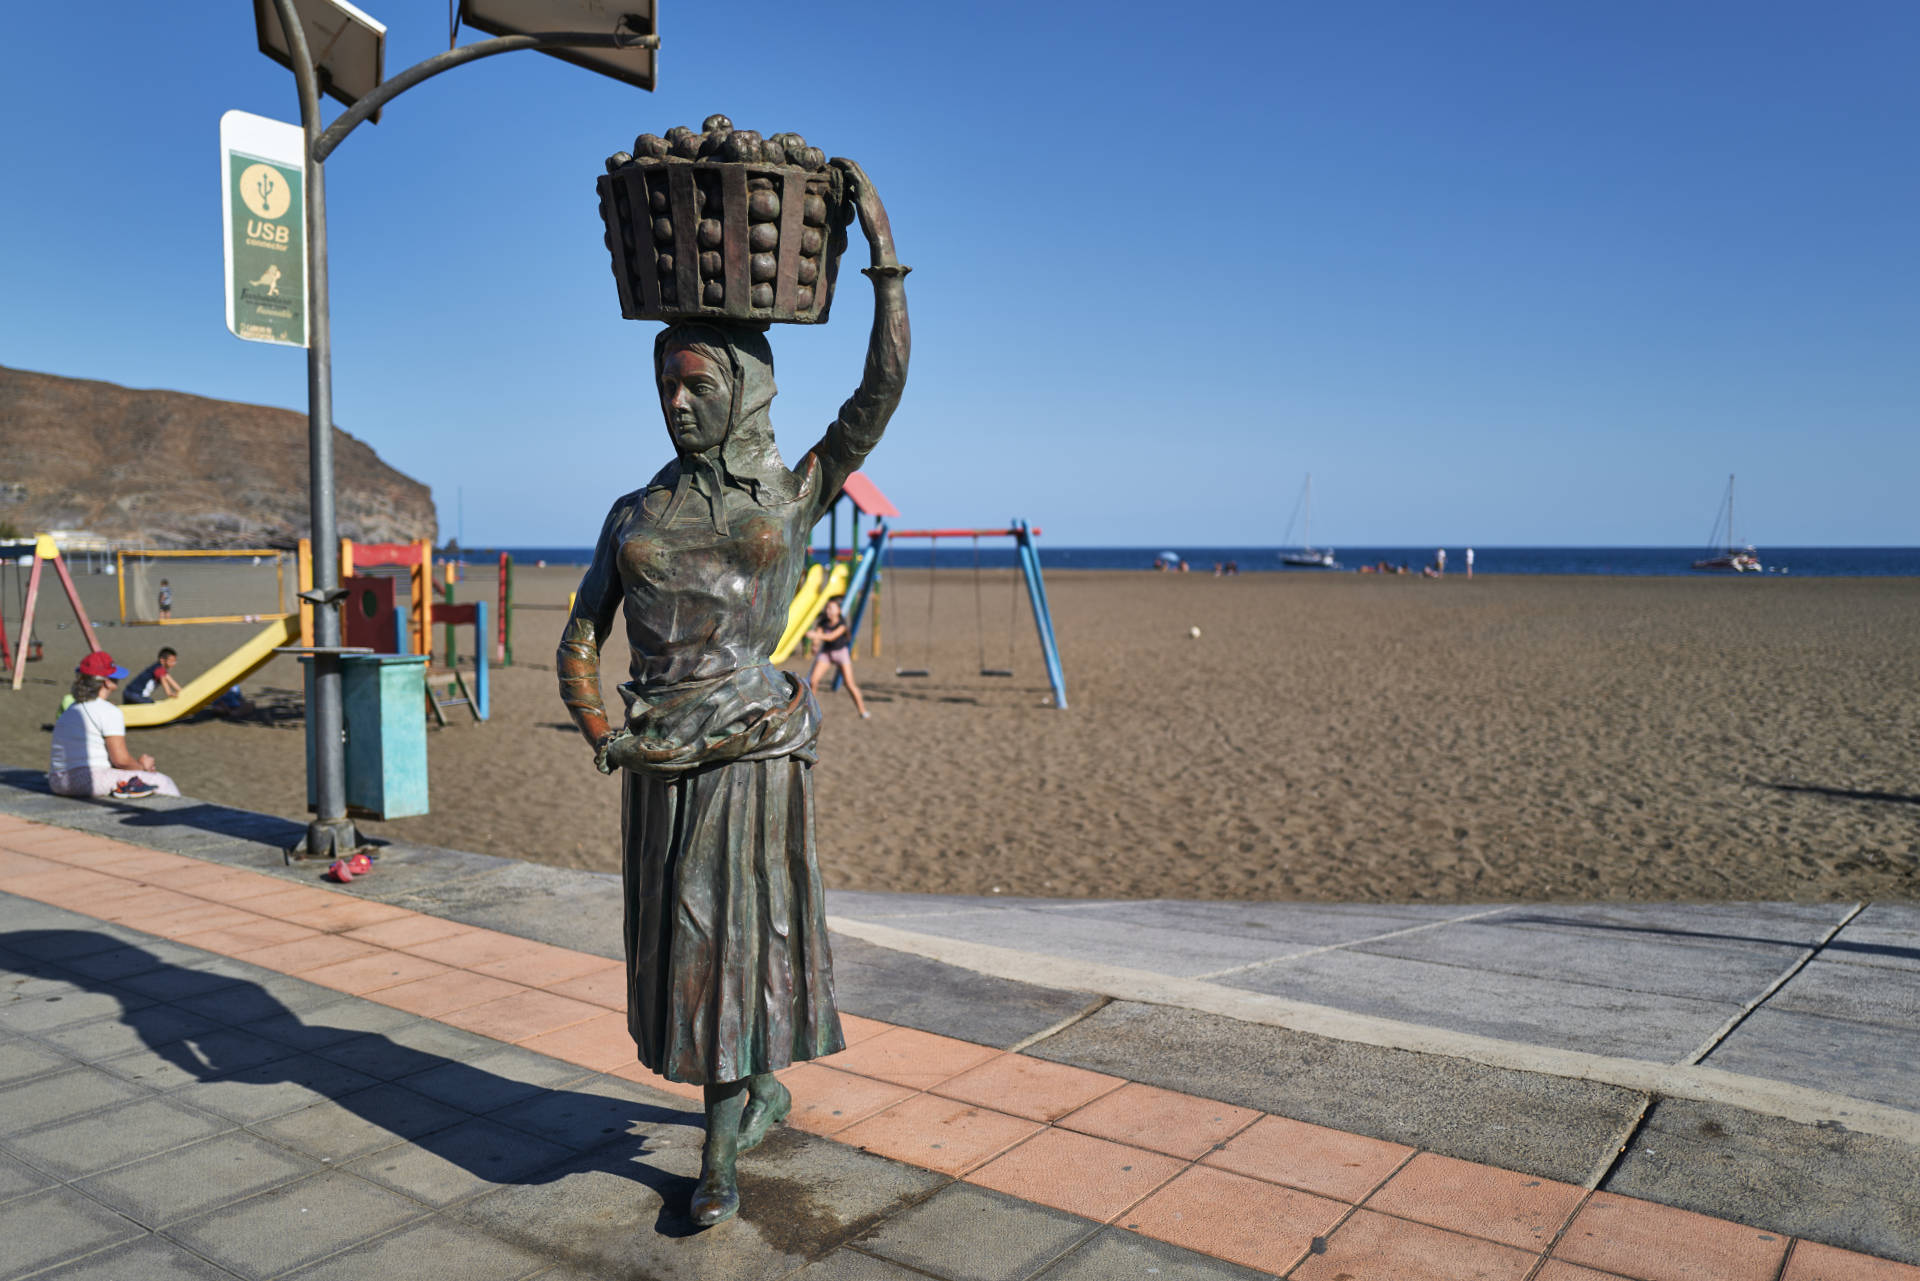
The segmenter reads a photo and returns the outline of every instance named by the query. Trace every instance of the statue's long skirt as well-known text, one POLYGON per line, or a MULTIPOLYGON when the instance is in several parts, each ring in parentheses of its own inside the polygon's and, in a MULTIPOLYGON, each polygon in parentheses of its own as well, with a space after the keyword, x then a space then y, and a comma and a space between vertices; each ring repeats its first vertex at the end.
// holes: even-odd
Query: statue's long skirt
POLYGON ((735 761, 668 778, 623 771, 623 852, 629 1024, 641 1063, 671 1080, 699 1084, 724 1083, 836 1052, 845 1045, 833 997, 824 898, 817 864, 810 763, 791 755, 765 760, 735 761))

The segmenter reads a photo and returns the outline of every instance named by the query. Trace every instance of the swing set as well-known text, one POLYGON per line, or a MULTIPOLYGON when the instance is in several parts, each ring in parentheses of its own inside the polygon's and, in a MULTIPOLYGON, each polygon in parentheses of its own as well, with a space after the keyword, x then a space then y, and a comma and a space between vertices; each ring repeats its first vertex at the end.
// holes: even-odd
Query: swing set
MULTIPOLYGON (((1006 528, 892 530, 882 521, 868 533, 869 545, 855 569, 847 589, 849 642, 856 638, 874 592, 879 590, 892 561, 891 545, 901 539, 927 539, 929 546, 926 622, 920 666, 896 666, 895 675, 900 678, 929 678, 932 674, 932 647, 936 623, 935 597, 939 572, 939 540, 970 539, 979 676, 994 678, 1013 678, 1015 638, 1020 582, 1011 581, 1004 665, 989 665, 985 617, 985 590, 979 549, 983 538, 1013 538, 1055 707, 1063 710, 1068 707, 1063 675, 1034 537, 1042 532, 1017 519, 1006 528)), ((899 594, 889 592, 892 630, 899 636, 899 594)), ((874 620, 877 629, 880 621, 877 609, 874 620)))

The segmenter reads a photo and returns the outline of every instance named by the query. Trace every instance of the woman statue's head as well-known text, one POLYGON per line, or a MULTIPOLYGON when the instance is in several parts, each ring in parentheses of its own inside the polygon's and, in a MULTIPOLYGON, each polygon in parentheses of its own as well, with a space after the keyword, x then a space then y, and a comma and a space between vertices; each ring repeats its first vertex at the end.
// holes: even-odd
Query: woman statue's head
POLYGON ((684 457, 720 448, 727 466, 737 474, 752 475, 779 461, 768 416, 770 403, 776 393, 771 349, 763 332, 751 326, 687 321, 664 328, 655 342, 655 371, 662 412, 677 454, 684 457))

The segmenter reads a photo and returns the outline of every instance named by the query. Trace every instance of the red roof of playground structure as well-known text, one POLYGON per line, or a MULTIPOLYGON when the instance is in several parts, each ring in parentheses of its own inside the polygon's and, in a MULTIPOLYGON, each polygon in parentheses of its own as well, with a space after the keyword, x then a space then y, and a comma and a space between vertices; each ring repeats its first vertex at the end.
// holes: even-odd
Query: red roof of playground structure
POLYGON ((900 517, 899 511, 864 472, 856 471, 846 479, 843 491, 861 513, 871 516, 900 517))

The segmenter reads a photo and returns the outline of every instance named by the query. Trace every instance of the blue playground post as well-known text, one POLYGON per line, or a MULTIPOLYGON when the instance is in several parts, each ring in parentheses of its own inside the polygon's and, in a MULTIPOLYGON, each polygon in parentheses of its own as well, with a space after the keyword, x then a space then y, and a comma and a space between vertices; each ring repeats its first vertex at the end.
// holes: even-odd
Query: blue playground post
POLYGON ((878 565, 887 537, 887 526, 880 520, 869 533, 869 543, 856 562, 846 593, 847 606, 845 610, 849 628, 848 642, 850 646, 856 641, 867 604, 878 581, 878 565))
POLYGON ((1057 648, 1037 550, 1033 545, 1030 527, 1025 521, 1017 518, 1009 523, 1014 532, 1044 658, 1057 709, 1064 710, 1068 707, 1062 667, 1057 648))
POLYGON ((489 720, 489 652, 487 624, 487 602, 483 599, 475 602, 475 682, 473 690, 474 709, 480 721, 489 720))

